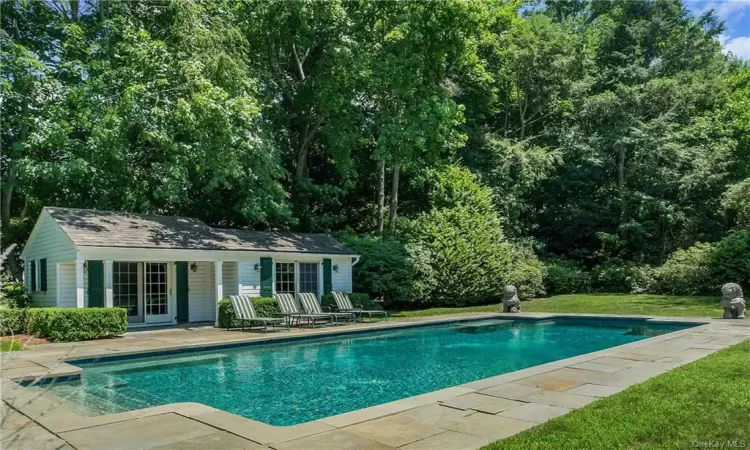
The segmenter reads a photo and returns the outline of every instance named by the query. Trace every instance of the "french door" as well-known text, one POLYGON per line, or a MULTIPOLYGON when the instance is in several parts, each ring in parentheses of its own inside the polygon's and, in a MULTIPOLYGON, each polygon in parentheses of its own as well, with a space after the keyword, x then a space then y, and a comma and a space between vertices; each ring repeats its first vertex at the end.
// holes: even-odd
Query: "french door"
POLYGON ((171 322, 172 319, 169 313, 169 298, 168 269, 167 263, 156 263, 148 262, 144 264, 145 268, 144 273, 144 299, 145 319, 146 323, 152 323, 171 322))
POLYGON ((289 293, 293 294, 300 293, 312 293, 319 294, 319 263, 313 262, 277 262, 275 265, 275 293, 289 293))
POLYGON ((142 278, 141 265, 136 262, 116 262, 113 263, 113 306, 127 309, 128 323, 142 323, 144 319, 142 292, 139 288, 142 283, 142 278))

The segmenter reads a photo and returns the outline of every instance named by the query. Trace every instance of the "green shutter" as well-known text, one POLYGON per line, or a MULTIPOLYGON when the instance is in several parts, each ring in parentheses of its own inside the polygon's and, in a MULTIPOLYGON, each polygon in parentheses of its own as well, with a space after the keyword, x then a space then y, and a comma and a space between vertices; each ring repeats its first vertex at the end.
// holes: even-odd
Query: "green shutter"
POLYGON ((324 294, 328 294, 333 290, 332 285, 332 268, 331 259, 327 258, 323 260, 323 282, 324 294))
POLYGON ((35 292, 36 290, 36 262, 37 261, 33 260, 30 262, 31 266, 30 270, 31 284, 31 292, 35 292))
POLYGON ((261 272, 261 287, 260 291, 261 297, 272 297, 273 293, 273 262, 272 258, 260 258, 261 272))
POLYGON ((88 307, 104 307, 104 274, 103 261, 87 261, 88 275, 88 307))
POLYGON ((177 322, 181 323, 189 321, 189 298, 188 275, 188 262, 176 262, 176 292, 177 314, 177 322))
POLYGON ((45 258, 40 260, 40 290, 43 291, 47 291, 47 259, 45 258))

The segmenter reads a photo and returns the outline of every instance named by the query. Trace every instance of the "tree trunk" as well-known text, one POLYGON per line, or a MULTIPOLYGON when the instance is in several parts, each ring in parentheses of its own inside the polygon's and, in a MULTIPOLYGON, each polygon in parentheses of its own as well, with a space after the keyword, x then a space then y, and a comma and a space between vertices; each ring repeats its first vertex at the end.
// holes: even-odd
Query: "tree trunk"
POLYGON ((384 223, 384 211, 385 191, 384 193, 385 185, 385 161, 381 160, 378 163, 378 174, 379 178, 378 191, 377 224, 378 233, 382 235, 383 231, 384 223))
POLYGON ((625 189, 626 177, 625 173, 626 151, 623 147, 619 151, 617 168, 618 184, 618 194, 620 202, 620 208, 621 222, 625 219, 626 210, 625 199, 625 189))
POLYGON ((399 164, 394 164, 393 169, 390 206, 389 229, 391 232, 395 232, 397 214, 398 198, 399 176, 400 168, 399 164))
MULTIPOLYGON (((16 181, 16 176, 15 161, 11 158, 8 162, 8 172, 2 188, 2 197, 0 209, 0 231, 5 232, 9 229, 11 212, 12 199, 16 181)), ((7 264, 9 272, 15 280, 20 280, 21 276, 21 269, 18 261, 12 251, 7 256, 7 264)))

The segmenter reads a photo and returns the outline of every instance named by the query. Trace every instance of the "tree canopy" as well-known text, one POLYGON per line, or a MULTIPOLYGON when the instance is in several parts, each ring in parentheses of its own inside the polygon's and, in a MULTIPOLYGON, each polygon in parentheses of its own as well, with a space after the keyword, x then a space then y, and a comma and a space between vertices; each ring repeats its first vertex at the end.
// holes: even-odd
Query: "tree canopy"
MULTIPOLYGON (((660 266, 674 253, 702 242, 717 242, 750 226, 750 69, 746 63, 722 52, 719 38, 724 26, 711 11, 694 17, 680 0, 437 1, 368 1, 164 0, 105 2, 98 0, 31 0, 0 2, 1 102, 2 245, 24 242, 42 205, 51 205, 191 216, 215 226, 342 233, 370 250, 380 238, 406 246, 397 251, 373 250, 367 252, 405 259, 430 282, 408 291, 418 298, 467 296, 466 303, 495 295, 498 286, 483 286, 500 273, 507 282, 519 261, 545 260, 556 261, 558 273, 623 265, 660 266), (461 279, 465 270, 476 272, 448 286, 434 286, 434 279, 461 279), (427 264, 432 257, 446 259, 437 267, 427 264)), ((20 262, 12 258, 9 269, 18 276, 20 262)))

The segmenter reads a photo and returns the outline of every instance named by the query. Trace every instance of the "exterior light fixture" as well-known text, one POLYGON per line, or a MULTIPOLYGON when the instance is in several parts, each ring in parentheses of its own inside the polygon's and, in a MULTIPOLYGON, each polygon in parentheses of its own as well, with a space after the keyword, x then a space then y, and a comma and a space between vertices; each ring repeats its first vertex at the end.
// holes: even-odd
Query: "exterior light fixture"
POLYGON ((255 272, 259 272, 260 270, 260 265, 259 263, 255 263, 253 267, 255 272))
POLYGON ((333 271, 337 273, 339 272, 339 265, 336 263, 334 263, 332 267, 333 271))
POLYGON ((83 265, 83 269, 84 273, 87 273, 88 271, 88 261, 84 261, 83 265))
POLYGON ((190 270, 194 273, 196 273, 198 269, 198 267, 196 263, 194 261, 190 266, 190 270))

